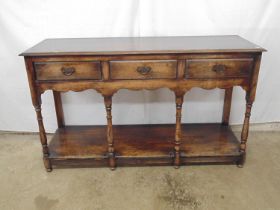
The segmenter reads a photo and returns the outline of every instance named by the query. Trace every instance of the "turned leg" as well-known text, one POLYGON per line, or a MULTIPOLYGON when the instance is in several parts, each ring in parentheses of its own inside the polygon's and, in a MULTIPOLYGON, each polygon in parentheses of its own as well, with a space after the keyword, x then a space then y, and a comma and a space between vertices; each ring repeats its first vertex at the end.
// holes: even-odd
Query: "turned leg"
POLYGON ((112 125, 112 116, 111 112, 112 106, 112 96, 104 96, 104 100, 107 116, 107 135, 108 149, 109 165, 111 170, 114 170, 116 166, 114 150, 113 134, 112 125))
POLYGON ((249 132, 249 123, 253 101, 251 101, 249 96, 249 92, 247 92, 246 95, 246 108, 244 121, 241 136, 240 151, 241 155, 240 159, 237 163, 238 167, 243 167, 244 163, 245 163, 246 155, 246 145, 249 132))
POLYGON ((56 91, 53 91, 53 93, 55 108, 56 114, 58 127, 61 128, 65 126, 64 115, 63 110, 61 97, 61 93, 56 91))
POLYGON ((34 106, 36 112, 39 129, 39 134, 42 147, 43 153, 43 159, 44 165, 46 169, 48 172, 52 171, 52 167, 50 161, 48 157, 49 157, 49 151, 47 141, 46 133, 44 127, 43 120, 41 112, 41 101, 42 100, 38 99, 36 104, 34 106))
POLYGON ((180 164, 180 153, 181 135, 181 123, 182 109, 183 99, 183 95, 177 95, 176 93, 176 125, 175 136, 174 149, 175 153, 174 166, 175 168, 179 168, 180 164))
POLYGON ((233 87, 225 89, 224 104, 223 108, 222 125, 228 126, 229 124, 230 113, 231 107, 232 95, 233 87))
POLYGON ((47 143, 47 139, 43 123, 43 120, 41 112, 41 95, 38 91, 37 87, 35 83, 35 77, 34 72, 35 72, 33 63, 32 58, 28 57, 25 57, 25 61, 27 73, 29 84, 32 102, 36 112, 37 120, 39 128, 39 134, 43 152, 43 157, 44 165, 46 169, 49 173, 52 169, 51 163, 49 159, 49 151, 47 143))

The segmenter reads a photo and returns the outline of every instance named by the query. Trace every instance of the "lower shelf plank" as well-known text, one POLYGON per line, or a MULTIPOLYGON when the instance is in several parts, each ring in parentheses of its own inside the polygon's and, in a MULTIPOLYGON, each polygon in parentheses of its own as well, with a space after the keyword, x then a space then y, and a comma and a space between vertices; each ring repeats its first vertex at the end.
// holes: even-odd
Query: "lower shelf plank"
MULTIPOLYGON (((113 126, 113 133, 115 145, 116 159, 118 166, 146 166, 156 165, 160 166, 167 165, 173 165, 173 148, 175 129, 175 125, 166 124, 162 125, 119 125, 113 126)), ((64 128, 59 128, 55 134, 49 145, 50 157, 49 157, 54 168, 59 167, 97 167, 108 166, 107 153, 106 126, 67 126, 64 128)), ((205 164, 234 163, 239 160, 240 156, 239 149, 239 142, 229 127, 214 123, 206 124, 183 124, 182 127, 181 161, 181 165, 198 164, 205 164)))

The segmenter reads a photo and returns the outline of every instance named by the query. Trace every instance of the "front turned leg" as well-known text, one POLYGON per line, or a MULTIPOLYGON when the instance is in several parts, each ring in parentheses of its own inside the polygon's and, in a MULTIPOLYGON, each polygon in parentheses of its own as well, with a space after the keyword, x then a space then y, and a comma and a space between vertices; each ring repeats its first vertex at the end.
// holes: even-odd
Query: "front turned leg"
POLYGON ((181 135, 181 120, 182 112, 183 96, 181 95, 176 95, 176 125, 175 136, 174 149, 175 153, 174 166, 177 170, 180 166, 180 153, 181 135))
POLYGON ((241 168, 242 168, 245 162, 246 158, 246 145, 248 137, 249 131, 249 123, 251 114, 251 110, 253 102, 250 100, 249 99, 249 95, 247 92, 246 97, 246 108, 244 121, 241 135, 240 152, 241 154, 240 159, 237 163, 237 166, 241 168))
POLYGON ((44 127, 43 120, 41 112, 41 103, 38 103, 38 104, 34 106, 36 112, 38 125, 39 127, 39 132, 41 144, 42 145, 43 157, 44 166, 45 166, 47 172, 51 172, 52 170, 51 161, 50 163, 49 156, 49 151, 47 141, 47 139, 44 127))
POLYGON ((112 96, 104 96, 104 101, 106 110, 107 118, 107 133, 108 151, 109 165, 111 170, 115 170, 116 164, 114 150, 113 134, 112 125, 112 116, 111 112, 112 108, 112 96))

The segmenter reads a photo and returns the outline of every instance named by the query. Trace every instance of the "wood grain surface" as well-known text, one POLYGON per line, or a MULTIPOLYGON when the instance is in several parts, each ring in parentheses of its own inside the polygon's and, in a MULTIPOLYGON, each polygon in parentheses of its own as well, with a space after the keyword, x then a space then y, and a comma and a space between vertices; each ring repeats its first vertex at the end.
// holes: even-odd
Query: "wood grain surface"
POLYGON ((266 50, 236 35, 228 35, 226 36, 206 36, 158 37, 127 37, 105 38, 72 38, 50 39, 46 39, 33 47, 22 53, 19 55, 26 56, 58 55, 108 55, 131 54, 148 54, 185 53, 199 53, 222 52, 260 52, 266 50))

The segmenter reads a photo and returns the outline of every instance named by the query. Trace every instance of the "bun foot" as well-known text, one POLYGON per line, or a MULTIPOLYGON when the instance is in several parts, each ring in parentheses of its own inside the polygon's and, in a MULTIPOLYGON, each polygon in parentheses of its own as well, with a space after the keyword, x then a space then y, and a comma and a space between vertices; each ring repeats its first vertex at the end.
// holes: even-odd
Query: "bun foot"
POLYGON ((240 157, 240 158, 237 162, 237 167, 239 168, 243 168, 245 163, 246 158, 246 154, 247 153, 243 152, 240 157))
POLYGON ((245 166, 242 164, 237 163, 237 167, 239 168, 243 168, 245 166))
POLYGON ((47 168, 46 171, 48 172, 52 172, 52 169, 51 168, 47 168))
POLYGON ((49 161, 48 157, 43 157, 43 161, 45 168, 47 172, 51 172, 52 170, 52 166, 50 160, 49 161))

